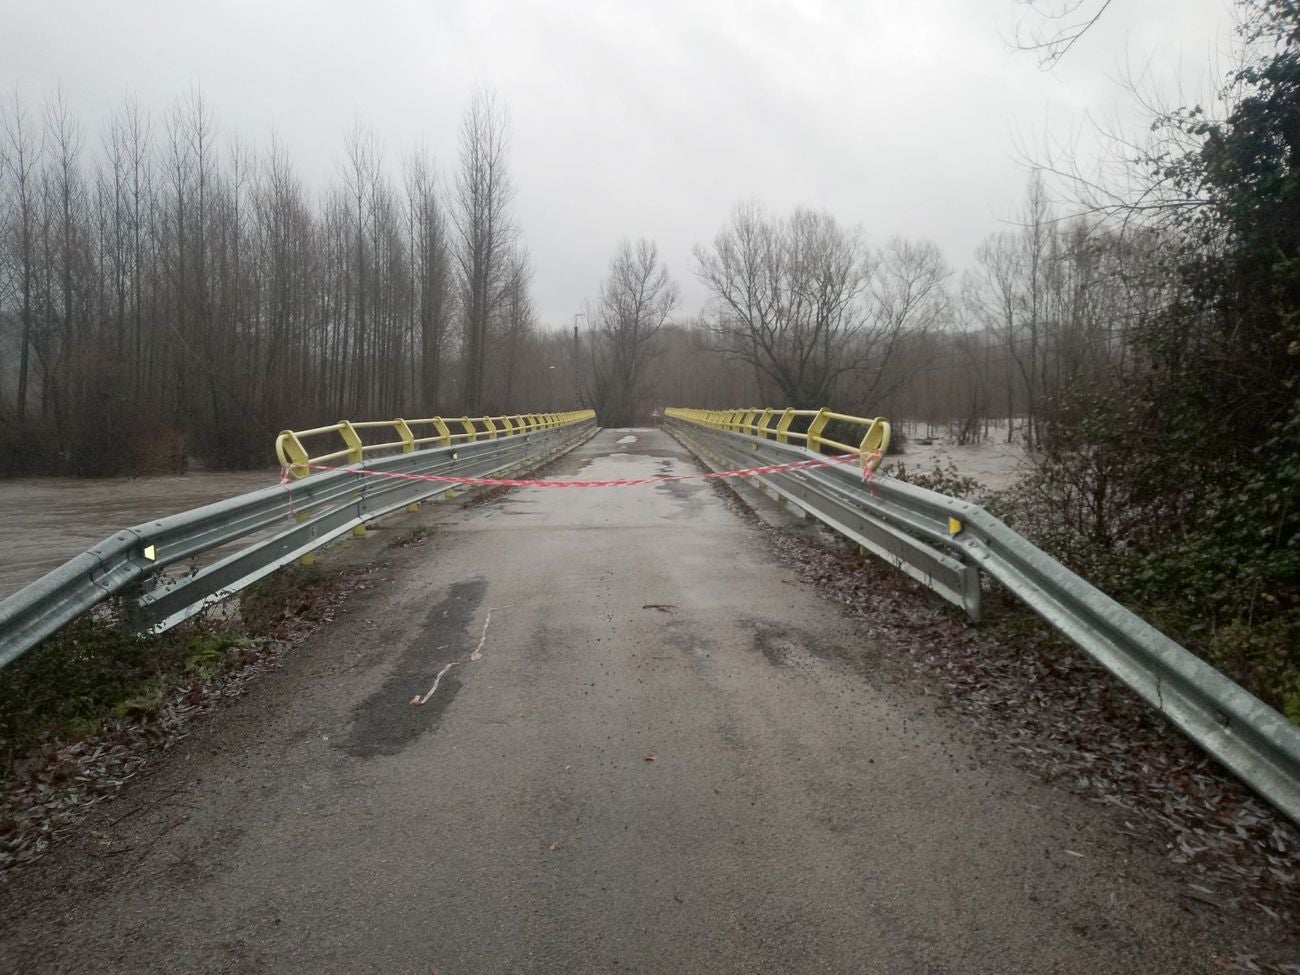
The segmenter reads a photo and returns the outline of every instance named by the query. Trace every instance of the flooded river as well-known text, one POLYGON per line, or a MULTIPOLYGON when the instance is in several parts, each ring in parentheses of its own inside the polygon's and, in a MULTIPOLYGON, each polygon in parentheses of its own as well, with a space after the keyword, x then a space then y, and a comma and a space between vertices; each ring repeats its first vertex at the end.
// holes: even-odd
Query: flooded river
POLYGON ((259 471, 227 473, 202 472, 184 475, 105 479, 45 478, 0 480, 0 600, 122 528, 278 483, 278 469, 259 471))

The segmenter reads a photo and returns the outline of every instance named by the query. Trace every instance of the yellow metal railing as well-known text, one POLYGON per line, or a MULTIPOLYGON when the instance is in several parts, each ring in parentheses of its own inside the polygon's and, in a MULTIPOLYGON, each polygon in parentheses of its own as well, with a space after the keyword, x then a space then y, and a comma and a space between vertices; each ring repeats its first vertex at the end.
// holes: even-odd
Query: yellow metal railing
POLYGON ((410 420, 401 419, 353 422, 344 420, 332 425, 297 431, 285 430, 277 438, 275 448, 281 464, 297 479, 308 475, 312 465, 329 465, 338 462, 359 463, 369 455, 386 451, 412 452, 423 447, 436 444, 447 446, 527 433, 595 419, 594 410, 581 410, 558 413, 519 414, 488 417, 430 418, 410 420), (314 455, 309 453, 302 440, 335 435, 344 442, 341 449, 314 455), (363 431, 384 431, 397 438, 375 443, 364 443, 363 431))
POLYGON ((888 448, 890 437, 890 424, 882 417, 866 418, 837 413, 825 408, 814 410, 755 408, 724 410, 706 410, 679 408, 665 409, 665 416, 717 429, 746 434, 785 443, 802 443, 812 452, 857 455, 864 470, 875 470, 888 448), (823 435, 833 420, 843 429, 862 428, 861 441, 855 446, 823 435))

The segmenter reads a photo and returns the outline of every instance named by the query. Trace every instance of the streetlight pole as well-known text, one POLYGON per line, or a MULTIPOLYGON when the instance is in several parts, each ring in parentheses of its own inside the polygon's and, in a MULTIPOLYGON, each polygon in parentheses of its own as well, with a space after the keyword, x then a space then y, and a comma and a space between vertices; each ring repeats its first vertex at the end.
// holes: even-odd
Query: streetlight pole
POLYGON ((583 402, 581 378, 581 366, 579 337, 578 318, 587 318, 584 312, 574 313, 573 342, 573 373, 577 405, 582 406, 583 402))

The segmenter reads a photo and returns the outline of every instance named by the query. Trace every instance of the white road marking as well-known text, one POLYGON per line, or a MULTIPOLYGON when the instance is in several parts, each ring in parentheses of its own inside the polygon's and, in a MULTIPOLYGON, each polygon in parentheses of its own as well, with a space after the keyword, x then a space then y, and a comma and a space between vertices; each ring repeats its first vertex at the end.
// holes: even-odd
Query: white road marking
POLYGON ((615 442, 620 445, 635 443, 639 439, 635 436, 631 435, 626 435, 615 442))

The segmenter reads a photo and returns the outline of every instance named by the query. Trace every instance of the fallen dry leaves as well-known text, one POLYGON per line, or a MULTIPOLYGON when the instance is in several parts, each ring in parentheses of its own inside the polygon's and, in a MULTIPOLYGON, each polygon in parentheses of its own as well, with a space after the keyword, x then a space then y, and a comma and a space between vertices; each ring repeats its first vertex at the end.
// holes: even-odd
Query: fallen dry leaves
MULTIPOLYGON (((908 664, 930 690, 937 689, 951 708, 1044 780, 1113 809, 1115 829, 1161 849, 1168 859, 1186 868, 1189 899, 1259 913, 1286 926, 1300 918, 1300 833, 1082 653, 1052 637, 1043 626, 971 625, 926 590, 902 576, 841 549, 824 547, 780 529, 764 529, 781 559, 861 622, 875 645, 908 664)), ((992 617, 1009 618, 1010 607, 1001 593, 987 592, 992 617)))

